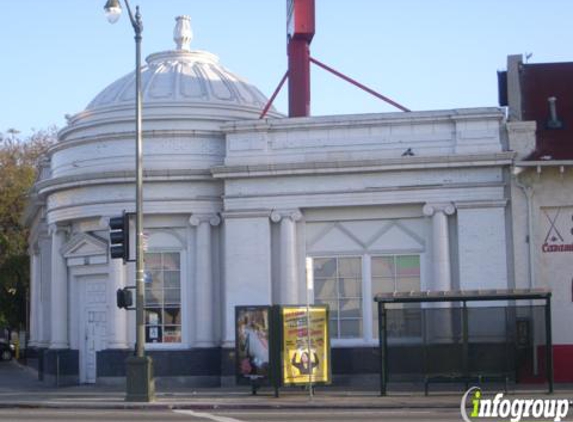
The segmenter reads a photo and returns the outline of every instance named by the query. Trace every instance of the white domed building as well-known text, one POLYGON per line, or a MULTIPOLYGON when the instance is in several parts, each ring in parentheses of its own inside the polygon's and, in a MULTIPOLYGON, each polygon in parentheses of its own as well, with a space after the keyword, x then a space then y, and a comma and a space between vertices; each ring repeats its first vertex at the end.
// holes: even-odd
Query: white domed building
MULTIPOLYGON (((146 236, 146 349, 153 358, 156 378, 193 385, 219 385, 233 376, 234 306, 305 303, 305 257, 314 257, 315 287, 313 302, 330 304, 334 380, 350 375, 376 376, 378 370, 373 295, 389 288, 397 290, 439 290, 505 288, 514 284, 507 243, 510 233, 507 193, 512 152, 507 151, 503 111, 492 108, 287 119, 272 109, 264 120, 258 118, 267 100, 257 88, 223 67, 212 53, 191 50, 185 35, 175 32, 178 49, 149 55, 142 74, 143 104, 144 229, 146 236), (324 268, 337 268, 322 280, 324 268)), ((118 382, 125 376, 124 360, 134 348, 135 313, 116 308, 116 289, 134 284, 134 265, 109 258, 109 218, 135 210, 134 74, 128 74, 107 87, 83 111, 69 118, 38 179, 26 218, 31 228, 31 316, 30 345, 38 351, 40 375, 64 383, 118 382)))

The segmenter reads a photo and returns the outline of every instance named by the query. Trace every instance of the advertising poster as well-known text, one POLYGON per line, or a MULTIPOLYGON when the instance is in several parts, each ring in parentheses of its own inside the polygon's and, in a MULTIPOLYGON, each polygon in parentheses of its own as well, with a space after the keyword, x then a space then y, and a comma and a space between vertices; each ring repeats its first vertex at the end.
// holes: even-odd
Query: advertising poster
POLYGON ((269 372, 269 325, 270 307, 264 306, 237 306, 235 311, 236 315, 236 371, 238 380, 251 380, 264 378, 268 378, 269 372))
POLYGON ((324 306, 312 306, 309 309, 305 306, 294 307, 286 306, 281 308, 282 324, 283 324, 282 351, 283 360, 282 365, 283 385, 315 383, 330 383, 330 364, 328 322, 328 308, 324 306), (310 312, 310 334, 307 328, 309 324, 306 318, 310 312))

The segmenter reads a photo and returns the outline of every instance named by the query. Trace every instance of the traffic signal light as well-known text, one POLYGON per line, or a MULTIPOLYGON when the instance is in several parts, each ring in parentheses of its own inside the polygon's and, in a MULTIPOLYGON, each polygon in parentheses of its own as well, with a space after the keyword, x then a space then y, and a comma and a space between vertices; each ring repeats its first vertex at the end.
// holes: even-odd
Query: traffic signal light
POLYGON ((112 259, 122 258, 125 262, 129 260, 129 216, 124 210, 122 216, 110 218, 109 226, 110 228, 110 254, 112 259))
POLYGON ((127 309, 133 305, 133 298, 132 291, 128 288, 127 287, 122 289, 118 289, 116 293, 117 297, 117 304, 118 308, 122 308, 127 309))

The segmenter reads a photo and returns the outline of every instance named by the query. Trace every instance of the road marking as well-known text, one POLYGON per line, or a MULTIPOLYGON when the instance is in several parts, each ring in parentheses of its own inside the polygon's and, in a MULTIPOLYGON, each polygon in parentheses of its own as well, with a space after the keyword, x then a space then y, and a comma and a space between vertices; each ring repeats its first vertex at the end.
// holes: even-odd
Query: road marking
MULTIPOLYGON (((367 410, 347 409, 338 409, 334 408, 326 409, 310 409, 303 411, 290 410, 285 408, 286 409, 266 410, 250 410, 244 411, 239 409, 237 410, 222 409, 216 412, 221 413, 234 413, 243 416, 257 416, 269 414, 275 415, 280 414, 297 415, 306 416, 310 414, 315 415, 331 415, 334 413, 341 414, 358 414, 362 415, 397 414, 399 415, 404 414, 404 410, 389 410, 384 408, 367 410)), ((415 415, 443 413, 444 412, 429 410, 410 410, 406 413, 415 415)), ((446 411, 450 409, 443 409, 446 411)))
MULTIPOLYGON (((373 409, 367 409, 363 410, 355 409, 309 409, 306 411, 298 411, 290 409, 282 409, 268 410, 264 409, 258 410, 244 410, 238 409, 234 410, 228 409, 217 410, 218 415, 207 413, 197 412, 189 410, 172 410, 176 413, 212 420, 216 422, 246 422, 241 420, 225 416, 222 414, 234 414, 240 417, 245 417, 254 416, 261 417, 267 415, 276 416, 280 415, 297 416, 330 416, 334 413, 343 414, 349 414, 365 416, 375 416, 403 415, 405 410, 373 409)), ((406 413, 409 415, 416 415, 420 417, 423 415, 434 415, 444 413, 440 408, 436 410, 411 410, 406 413)))
POLYGON ((201 418, 212 420, 216 422, 243 422, 243 421, 236 419, 228 417, 223 416, 219 416, 207 413, 200 412, 196 412, 191 410, 173 410, 174 413, 182 414, 191 416, 201 418))

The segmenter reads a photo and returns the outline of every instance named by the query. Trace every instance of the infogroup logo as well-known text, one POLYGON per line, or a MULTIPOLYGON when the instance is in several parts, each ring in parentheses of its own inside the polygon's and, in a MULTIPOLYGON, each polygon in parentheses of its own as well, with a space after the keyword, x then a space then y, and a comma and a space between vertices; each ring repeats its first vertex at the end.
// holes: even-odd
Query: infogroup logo
POLYGON ((467 422, 476 421, 494 417, 496 421, 503 420, 508 420, 512 422, 518 422, 525 418, 533 418, 547 421, 551 420, 557 422, 562 421, 567 416, 571 402, 566 399, 505 399, 503 393, 498 393, 491 399, 482 398, 482 390, 478 387, 472 387, 464 393, 461 401, 460 408, 462 419, 467 422), (470 410, 468 415, 468 403, 470 410), (470 404, 467 400, 471 400, 470 404))

